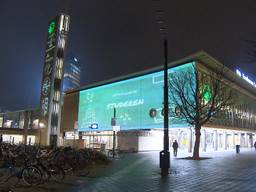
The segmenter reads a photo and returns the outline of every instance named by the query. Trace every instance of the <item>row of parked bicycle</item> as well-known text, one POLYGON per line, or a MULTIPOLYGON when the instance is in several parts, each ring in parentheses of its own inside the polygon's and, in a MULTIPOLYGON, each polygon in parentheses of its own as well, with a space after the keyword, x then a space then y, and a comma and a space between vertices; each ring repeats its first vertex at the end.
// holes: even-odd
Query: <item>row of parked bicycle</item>
POLYGON ((89 149, 81 149, 77 150, 70 147, 60 147, 56 148, 52 147, 45 147, 21 145, 13 145, 5 143, 1 143, 0 146, 0 183, 7 182, 12 178, 15 177, 22 181, 29 186, 33 186, 44 183, 50 180, 57 181, 62 181, 66 175, 73 174, 71 175, 87 176, 89 173, 89 166, 96 163, 101 162, 108 163, 108 159, 106 155, 100 152, 89 149))

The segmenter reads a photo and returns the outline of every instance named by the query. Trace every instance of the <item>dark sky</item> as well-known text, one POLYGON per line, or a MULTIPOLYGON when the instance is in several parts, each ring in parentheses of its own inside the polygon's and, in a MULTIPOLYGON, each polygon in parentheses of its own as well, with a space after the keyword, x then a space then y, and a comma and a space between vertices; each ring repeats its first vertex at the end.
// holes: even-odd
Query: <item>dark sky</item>
MULTIPOLYGON (((71 15, 71 28, 67 53, 72 51, 79 60, 82 66, 82 85, 108 79, 160 65, 163 63, 162 47, 159 28, 156 22, 155 11, 157 7, 156 2, 152 0, 34 0, 0 0, 0 88, 0 108, 10 110, 16 110, 28 107, 35 107, 39 105, 40 91, 48 21, 61 11, 71 15)), ((232 69, 236 66, 252 76, 256 74, 255 59, 248 56, 247 52, 251 50, 251 46, 245 40, 256 40, 256 0, 250 0, 237 1, 231 0, 217 0, 213 1, 201 0, 190 1, 186 0, 162 0, 163 5, 166 15, 168 25, 169 61, 173 61, 198 51, 204 50, 232 69)))

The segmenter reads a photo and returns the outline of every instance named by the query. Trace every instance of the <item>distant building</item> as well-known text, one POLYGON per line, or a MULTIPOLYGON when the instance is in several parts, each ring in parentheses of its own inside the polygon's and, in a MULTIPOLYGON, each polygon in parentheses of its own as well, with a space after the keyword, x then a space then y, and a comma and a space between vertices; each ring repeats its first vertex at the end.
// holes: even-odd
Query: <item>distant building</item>
POLYGON ((72 55, 68 55, 66 59, 65 58, 64 69, 64 73, 63 88, 63 92, 73 89, 78 88, 80 85, 80 80, 81 68, 78 59, 72 55))
POLYGON ((1 134, 3 138, 3 142, 4 142, 15 144, 22 144, 20 143, 27 144, 39 144, 41 139, 40 134, 39 123, 40 111, 37 107, 37 109, 30 109, 15 111, 0 113, 0 134, 1 134))

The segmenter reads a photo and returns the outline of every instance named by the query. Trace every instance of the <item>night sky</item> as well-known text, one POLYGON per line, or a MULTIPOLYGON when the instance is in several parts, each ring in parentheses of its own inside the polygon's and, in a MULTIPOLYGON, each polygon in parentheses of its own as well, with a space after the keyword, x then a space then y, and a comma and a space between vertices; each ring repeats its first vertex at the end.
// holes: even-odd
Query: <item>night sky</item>
MULTIPOLYGON (((72 52, 79 59, 82 66, 82 79, 81 84, 87 84, 131 73, 163 64, 163 49, 155 12, 158 6, 156 1, 150 0, 41 0, 0 0, 0 88, 0 109, 5 110, 16 110, 39 106, 40 92, 48 21, 60 12, 66 13, 71 16, 71 29, 69 37, 67 53, 72 52)), ((204 50, 233 70, 236 66, 253 77, 256 73, 255 59, 247 54, 252 50, 252 46, 246 40, 256 40, 256 0, 250 0, 237 1, 231 0, 220 1, 198 0, 190 1, 186 0, 162 0, 163 5, 166 15, 168 25, 169 61, 173 61, 189 55, 197 51, 204 50)))

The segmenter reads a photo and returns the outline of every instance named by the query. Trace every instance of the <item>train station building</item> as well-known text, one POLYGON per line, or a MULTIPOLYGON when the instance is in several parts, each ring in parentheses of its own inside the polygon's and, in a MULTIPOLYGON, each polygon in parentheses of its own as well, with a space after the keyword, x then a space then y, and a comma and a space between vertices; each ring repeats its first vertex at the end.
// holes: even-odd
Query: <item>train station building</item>
MULTIPOLYGON (((81 87, 78 89, 69 91, 65 94, 62 109, 60 132, 60 145, 75 145, 76 147, 107 148, 113 148, 113 130, 117 133, 116 140, 116 147, 122 150, 129 151, 137 151, 160 150, 163 148, 163 68, 161 66, 152 69, 94 84, 81 87), (152 110, 156 113, 153 117, 151 114, 152 110)), ((201 134, 201 144, 200 148, 205 151, 212 150, 220 150, 233 149, 238 143, 242 147, 252 147, 256 137, 255 133, 256 129, 256 84, 248 77, 238 69, 234 72, 225 67, 225 82, 236 92, 235 101, 233 105, 220 110, 213 120, 202 126, 201 134)), ((212 71, 224 65, 205 52, 199 52, 197 53, 169 64, 169 77, 177 71, 186 71, 193 70, 193 66, 205 71, 212 71)), ((179 118, 169 115, 169 133, 170 143, 177 139, 181 150, 186 150, 191 151, 194 143, 195 137, 194 127, 188 124, 185 119, 179 118)), ((170 110, 175 110, 175 105, 170 101, 170 110)))
MULTIPOLYGON (((57 141, 58 145, 65 146, 69 145, 82 148, 109 149, 113 147, 113 130, 116 134, 116 147, 122 150, 129 151, 139 151, 162 150, 163 146, 163 67, 161 66, 155 68, 90 85, 80 87, 66 92, 64 96, 59 116, 61 120, 58 129, 57 141)), ((225 77, 225 81, 236 93, 236 98, 233 105, 220 110, 213 120, 204 125, 201 130, 201 143, 200 149, 204 151, 215 150, 225 150, 232 149, 238 144, 242 147, 252 147, 256 139, 256 84, 252 79, 238 69, 234 72, 226 68, 225 77)), ((4 142, 32 144, 49 144, 46 138, 50 128, 46 126, 41 126, 41 113, 40 108, 12 112, 0 113, 0 134, 2 134, 4 142)), ((188 71, 193 70, 193 66, 207 71, 213 71, 217 67, 224 65, 205 52, 199 52, 179 60, 171 63, 170 62, 168 71, 169 77, 177 71, 188 71)), ((194 127, 188 124, 185 119, 173 116, 169 114, 169 135, 170 143, 177 139, 181 150, 191 151, 193 147, 195 139, 195 134, 194 127)), ((170 100, 170 110, 175 110, 175 104, 170 100)))

